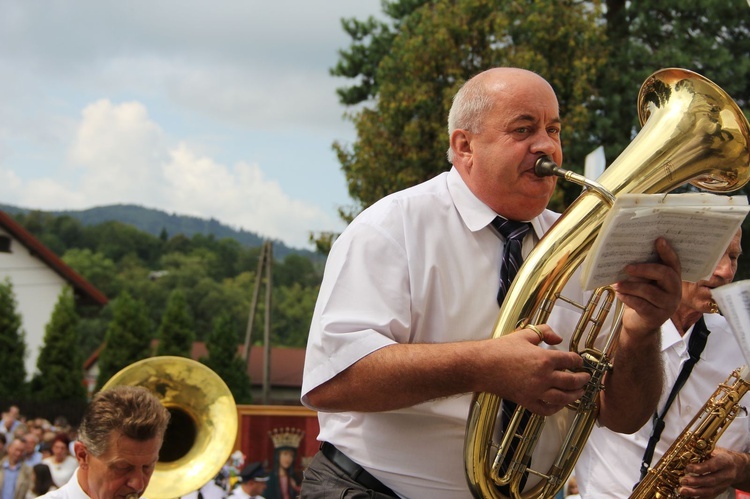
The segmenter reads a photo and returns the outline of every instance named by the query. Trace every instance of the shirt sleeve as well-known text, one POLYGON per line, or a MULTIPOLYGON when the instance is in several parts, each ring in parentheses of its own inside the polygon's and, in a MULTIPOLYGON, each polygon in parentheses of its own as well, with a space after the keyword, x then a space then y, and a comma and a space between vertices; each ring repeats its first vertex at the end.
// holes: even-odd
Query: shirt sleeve
POLYGON ((411 306, 407 258, 397 222, 375 224, 368 221, 356 221, 336 241, 329 255, 309 334, 302 388, 303 404, 309 391, 332 378, 365 356, 385 346, 410 341, 411 306))

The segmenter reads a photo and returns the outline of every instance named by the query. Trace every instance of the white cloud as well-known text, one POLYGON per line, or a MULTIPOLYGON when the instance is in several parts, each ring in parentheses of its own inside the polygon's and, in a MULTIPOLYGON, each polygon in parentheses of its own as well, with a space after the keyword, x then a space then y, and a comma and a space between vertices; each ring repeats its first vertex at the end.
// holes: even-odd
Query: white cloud
POLYGON ((207 157, 198 156, 183 143, 171 152, 172 160, 163 168, 168 186, 165 193, 171 207, 181 213, 203 216, 208 215, 238 227, 250 228, 261 235, 283 240, 296 247, 307 246, 307 235, 309 231, 334 226, 335 222, 319 208, 290 198, 276 182, 267 179, 258 165, 239 162, 232 168, 222 165, 207 157))
POLYGON ((199 0, 104 2, 97 0, 43 3, 20 0, 0 1, 0 74, 0 155, 0 202, 41 209, 81 209, 103 204, 128 203, 210 217, 296 245, 306 246, 308 230, 340 231, 344 225, 335 212, 339 206, 351 204, 341 169, 330 147, 335 140, 350 140, 354 132, 350 122, 341 119, 346 109, 338 103, 335 88, 352 82, 331 77, 329 70, 352 41, 340 26, 340 18, 363 18, 380 12, 380 0, 328 0, 324 8, 314 2, 259 2, 255 0, 222 0, 210 3, 199 0))
POLYGON ((259 166, 240 161, 230 168, 205 155, 200 154, 185 141, 170 148, 165 132, 149 116, 146 107, 138 102, 115 104, 107 100, 101 100, 85 107, 74 143, 70 145, 68 171, 64 181, 47 177, 23 181, 11 170, 0 170, 0 181, 5 187, 7 198, 16 199, 23 206, 45 209, 79 208, 116 203, 134 203, 171 212, 207 218, 212 217, 230 225, 280 240, 293 247, 308 247, 308 232, 312 230, 329 230, 338 223, 316 206, 291 199, 277 182, 267 179, 259 166), (14 197, 9 196, 11 189, 17 193, 14 197))

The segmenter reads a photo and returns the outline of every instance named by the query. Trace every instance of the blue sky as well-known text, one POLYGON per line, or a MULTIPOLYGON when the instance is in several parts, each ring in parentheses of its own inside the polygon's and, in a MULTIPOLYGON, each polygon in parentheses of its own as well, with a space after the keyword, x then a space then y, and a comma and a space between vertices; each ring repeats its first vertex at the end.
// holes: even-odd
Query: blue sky
POLYGON ((2 0, 0 8, 0 203, 47 210, 80 209, 118 203, 132 203, 180 214, 214 218, 233 227, 244 228, 300 248, 311 248, 307 240, 309 231, 339 231, 344 228, 336 209, 352 204, 340 166, 330 146, 336 140, 349 144, 355 137, 352 124, 342 118, 346 109, 338 102, 335 89, 350 82, 328 75, 338 59, 338 50, 348 48, 350 40, 340 26, 340 18, 380 15, 380 0, 348 0, 259 2, 254 0, 176 0, 109 2, 98 0, 2 0))

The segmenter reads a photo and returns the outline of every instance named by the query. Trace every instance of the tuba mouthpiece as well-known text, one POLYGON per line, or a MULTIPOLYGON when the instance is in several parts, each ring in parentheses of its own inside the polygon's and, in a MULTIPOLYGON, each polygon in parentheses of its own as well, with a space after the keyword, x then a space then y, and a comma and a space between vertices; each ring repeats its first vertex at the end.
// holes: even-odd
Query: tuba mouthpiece
POLYGON ((546 156, 542 156, 536 161, 534 171, 537 176, 542 177, 552 176, 556 174, 555 170, 560 168, 550 157, 546 156))

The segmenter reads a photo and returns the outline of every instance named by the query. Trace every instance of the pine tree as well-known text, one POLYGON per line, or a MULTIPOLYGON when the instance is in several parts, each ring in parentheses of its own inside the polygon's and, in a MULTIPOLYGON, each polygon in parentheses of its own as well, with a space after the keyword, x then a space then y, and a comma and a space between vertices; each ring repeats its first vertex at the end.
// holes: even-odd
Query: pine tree
POLYGON ((140 300, 135 300, 127 291, 120 294, 113 304, 113 319, 108 326, 105 336, 105 346, 99 357, 99 376, 97 382, 99 388, 105 384, 113 375, 129 365, 150 356, 150 345, 153 329, 152 323, 148 316, 145 304, 140 300))
POLYGON ((208 352, 208 358, 200 358, 201 362, 216 372, 224 381, 232 393, 237 404, 248 404, 252 403, 251 381, 247 373, 247 368, 237 349, 238 342, 236 322, 230 313, 223 312, 214 320, 212 330, 206 345, 208 352))
POLYGON ((31 391, 36 400, 47 401, 59 400, 72 401, 86 401, 86 391, 83 384, 83 361, 80 351, 77 347, 78 339, 77 327, 79 320, 72 292, 67 286, 60 295, 52 314, 50 321, 46 326, 43 346, 37 360, 37 373, 32 380, 31 391))
POLYGON ((167 304, 161 323, 158 334, 159 342, 157 349, 157 355, 169 355, 180 356, 190 358, 195 337, 193 322, 187 302, 184 293, 180 290, 174 290, 170 295, 167 304))
POLYGON ((26 370, 24 362, 26 347, 21 316, 16 310, 17 304, 10 279, 6 278, 4 282, 0 282, 0 367, 0 393, 4 397, 12 398, 24 396, 26 385, 26 370))

